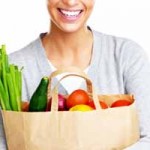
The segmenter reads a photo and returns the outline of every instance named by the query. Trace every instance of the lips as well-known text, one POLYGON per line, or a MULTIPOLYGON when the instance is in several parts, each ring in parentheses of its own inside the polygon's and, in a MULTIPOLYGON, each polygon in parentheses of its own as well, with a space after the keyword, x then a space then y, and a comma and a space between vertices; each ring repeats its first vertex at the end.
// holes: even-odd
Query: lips
POLYGON ((82 12, 82 10, 69 10, 58 8, 60 9, 58 9, 61 14, 65 19, 70 20, 75 20, 79 18, 82 12))

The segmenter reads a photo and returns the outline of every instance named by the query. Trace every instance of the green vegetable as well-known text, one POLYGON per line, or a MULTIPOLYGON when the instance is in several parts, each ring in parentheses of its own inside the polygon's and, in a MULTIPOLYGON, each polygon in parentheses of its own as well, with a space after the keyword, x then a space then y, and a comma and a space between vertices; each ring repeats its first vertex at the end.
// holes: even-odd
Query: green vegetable
POLYGON ((1 108, 4 110, 11 110, 10 106, 9 101, 7 98, 7 96, 2 82, 0 78, 0 100, 1 108))
POLYGON ((12 64, 9 64, 8 57, 7 52, 6 54, 6 49, 5 45, 2 45, 2 48, 0 50, 0 104, 2 109, 4 110, 8 110, 21 111, 21 100, 22 78, 22 68, 20 69, 17 68, 19 67, 12 64))
POLYGON ((33 94, 30 100, 29 109, 30 112, 32 112, 45 111, 46 110, 47 102, 47 91, 49 82, 49 78, 47 77, 43 77, 40 82, 37 88, 33 94))
POLYGON ((6 53, 6 49, 5 45, 2 45, 2 48, 0 50, 0 72, 1 70, 0 76, 1 74, 0 78, 1 82, 0 95, 1 95, 0 98, 1 105, 2 109, 7 110, 11 110, 10 104, 9 101, 9 95, 8 91, 7 82, 6 74, 9 70, 8 63, 8 57, 6 53))

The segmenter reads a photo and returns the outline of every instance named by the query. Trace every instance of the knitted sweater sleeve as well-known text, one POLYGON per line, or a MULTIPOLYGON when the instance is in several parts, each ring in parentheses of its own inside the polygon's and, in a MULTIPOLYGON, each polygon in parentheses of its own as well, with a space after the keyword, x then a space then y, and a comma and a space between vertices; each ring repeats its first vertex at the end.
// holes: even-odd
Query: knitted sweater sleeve
POLYGON ((3 125, 2 120, 2 115, 0 111, 0 150, 6 150, 7 149, 6 146, 6 141, 4 133, 3 125))
POLYGON ((135 43, 132 42, 132 45, 130 42, 128 45, 128 52, 123 52, 125 57, 124 64, 124 80, 125 86, 127 93, 133 93, 135 97, 137 109, 138 109, 140 124, 140 139, 138 142, 131 146, 125 149, 126 150, 149 150, 150 148, 150 63, 145 53, 140 46, 135 43))

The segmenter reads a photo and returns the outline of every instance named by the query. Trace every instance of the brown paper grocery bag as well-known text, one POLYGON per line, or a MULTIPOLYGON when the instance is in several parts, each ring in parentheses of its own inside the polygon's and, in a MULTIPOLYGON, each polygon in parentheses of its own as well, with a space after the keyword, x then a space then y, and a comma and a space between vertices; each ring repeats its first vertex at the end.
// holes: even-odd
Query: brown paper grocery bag
MULTIPOLYGON (((139 129, 138 118, 133 97, 132 95, 101 95, 97 96, 90 80, 87 76, 77 74, 77 76, 83 77, 87 82, 88 89, 88 93, 91 95, 96 106, 96 110, 92 111, 85 112, 73 111, 75 112, 67 111, 58 111, 58 92, 57 90, 58 86, 55 87, 48 96, 48 98, 52 95, 52 103, 51 112, 22 112, 2 111, 2 113, 7 142, 8 148, 10 150, 120 150, 136 142, 139 138, 139 129), (133 102, 130 106, 114 108, 102 109, 101 110, 98 100, 102 98, 110 105, 112 101, 116 101, 119 98, 124 98, 129 100, 133 102)), ((67 74, 64 78, 68 76, 67 74)))

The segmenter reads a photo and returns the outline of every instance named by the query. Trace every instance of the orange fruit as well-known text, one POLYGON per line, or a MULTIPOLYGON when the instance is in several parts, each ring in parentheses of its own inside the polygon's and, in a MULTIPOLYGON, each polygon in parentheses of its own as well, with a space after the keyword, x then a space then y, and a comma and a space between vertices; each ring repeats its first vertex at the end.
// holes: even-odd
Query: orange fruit
POLYGON ((76 105, 70 108, 69 111, 81 111, 85 112, 86 111, 90 111, 95 110, 93 108, 87 105, 81 104, 80 105, 76 105))

